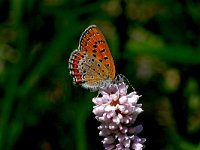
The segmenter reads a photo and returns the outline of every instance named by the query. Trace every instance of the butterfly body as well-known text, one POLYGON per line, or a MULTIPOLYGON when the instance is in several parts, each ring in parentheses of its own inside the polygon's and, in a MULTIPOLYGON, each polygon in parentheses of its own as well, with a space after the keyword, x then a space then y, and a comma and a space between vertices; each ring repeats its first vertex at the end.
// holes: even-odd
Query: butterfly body
POLYGON ((115 76, 115 69, 114 62, 107 43, 101 31, 95 25, 91 25, 84 31, 80 39, 78 49, 74 50, 71 54, 69 60, 69 65, 70 73, 73 77, 74 84, 77 84, 82 86, 87 89, 94 91, 98 90, 98 89, 107 87, 114 80, 115 76))

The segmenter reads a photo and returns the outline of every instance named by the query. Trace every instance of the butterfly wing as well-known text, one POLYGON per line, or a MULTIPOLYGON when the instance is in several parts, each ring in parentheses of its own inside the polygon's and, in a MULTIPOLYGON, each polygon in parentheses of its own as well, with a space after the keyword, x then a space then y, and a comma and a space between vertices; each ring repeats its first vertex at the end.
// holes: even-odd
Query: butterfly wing
POLYGON ((113 59, 108 46, 104 37, 100 30, 94 25, 92 25, 87 28, 83 33, 80 39, 79 46, 77 50, 73 51, 70 57, 69 61, 69 65, 70 73, 73 77, 73 80, 75 84, 81 84, 83 87, 88 88, 94 91, 101 87, 107 86, 113 79, 114 81, 115 73, 115 68, 113 59))
POLYGON ((93 56, 106 67, 109 71, 109 76, 113 81, 115 77, 115 68, 114 61, 107 43, 104 36, 100 30, 96 25, 91 25, 84 31, 80 39, 79 46, 80 51, 88 53, 88 55, 93 56))

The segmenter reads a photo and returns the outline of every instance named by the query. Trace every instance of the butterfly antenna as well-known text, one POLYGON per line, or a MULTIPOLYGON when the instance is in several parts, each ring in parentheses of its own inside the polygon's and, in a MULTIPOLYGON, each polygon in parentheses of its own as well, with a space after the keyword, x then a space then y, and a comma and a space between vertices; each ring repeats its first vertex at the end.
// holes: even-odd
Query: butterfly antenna
POLYGON ((132 85, 128 79, 127 77, 122 74, 119 74, 115 77, 119 79, 116 81, 120 82, 124 82, 124 81, 135 91, 134 87, 132 85))

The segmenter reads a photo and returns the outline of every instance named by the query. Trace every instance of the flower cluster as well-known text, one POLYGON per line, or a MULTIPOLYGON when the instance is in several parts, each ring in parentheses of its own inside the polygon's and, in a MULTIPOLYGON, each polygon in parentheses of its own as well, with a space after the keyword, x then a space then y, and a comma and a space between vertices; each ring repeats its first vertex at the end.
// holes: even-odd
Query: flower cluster
POLYGON ((139 97, 135 91, 128 94, 127 93, 128 86, 124 83, 120 83, 116 84, 111 84, 108 88, 100 90, 101 96, 94 98, 93 97, 93 102, 95 105, 93 108, 93 112, 96 116, 96 119, 102 124, 97 128, 100 130, 99 135, 105 138, 103 140, 102 142, 106 150, 141 150, 144 148, 143 143, 147 140, 144 138, 140 138, 136 135, 141 132, 143 128, 142 125, 134 126, 133 125, 138 115, 139 114, 143 111, 141 107, 143 105, 141 104, 137 104, 139 97))

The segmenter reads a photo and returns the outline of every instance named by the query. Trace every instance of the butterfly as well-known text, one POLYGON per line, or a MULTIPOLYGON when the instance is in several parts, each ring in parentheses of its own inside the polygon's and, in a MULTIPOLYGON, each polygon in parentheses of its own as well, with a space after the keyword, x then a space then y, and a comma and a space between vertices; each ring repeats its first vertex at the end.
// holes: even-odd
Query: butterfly
POLYGON ((107 43, 103 34, 99 28, 95 25, 90 25, 81 35, 78 48, 73 51, 70 56, 69 61, 69 66, 70 74, 73 78, 73 83, 76 85, 80 85, 84 88, 89 89, 92 91, 96 91, 100 89, 101 88, 105 88, 109 86, 113 81, 115 77, 116 70, 115 69, 114 61, 107 43))

